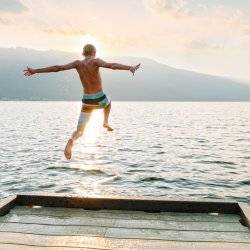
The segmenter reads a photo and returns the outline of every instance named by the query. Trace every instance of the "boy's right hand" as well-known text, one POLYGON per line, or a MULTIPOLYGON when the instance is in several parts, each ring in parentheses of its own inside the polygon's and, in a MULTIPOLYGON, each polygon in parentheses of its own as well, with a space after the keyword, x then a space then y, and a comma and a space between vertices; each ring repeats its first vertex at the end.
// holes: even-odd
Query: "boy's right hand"
POLYGON ((27 67, 27 69, 23 70, 25 76, 30 76, 34 74, 35 74, 35 70, 31 68, 27 67))
POLYGON ((129 69, 134 76, 135 71, 139 68, 141 64, 139 63, 138 65, 134 66, 133 66, 129 69))

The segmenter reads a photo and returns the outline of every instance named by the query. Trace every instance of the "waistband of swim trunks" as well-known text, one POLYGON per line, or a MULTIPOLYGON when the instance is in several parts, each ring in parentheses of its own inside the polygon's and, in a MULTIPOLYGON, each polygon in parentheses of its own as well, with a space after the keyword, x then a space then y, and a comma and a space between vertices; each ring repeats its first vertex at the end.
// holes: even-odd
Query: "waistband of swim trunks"
POLYGON ((103 91, 98 92, 93 94, 83 94, 83 98, 86 99, 94 99, 99 98, 105 95, 103 91))

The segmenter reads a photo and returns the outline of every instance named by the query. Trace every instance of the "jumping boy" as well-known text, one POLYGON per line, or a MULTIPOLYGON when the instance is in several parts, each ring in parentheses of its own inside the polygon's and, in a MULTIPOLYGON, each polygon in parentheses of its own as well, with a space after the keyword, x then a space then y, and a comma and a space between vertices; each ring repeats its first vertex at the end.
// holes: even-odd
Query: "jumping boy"
POLYGON ((68 141, 65 148, 64 152, 66 159, 71 159, 72 153, 72 148, 75 140, 76 140, 83 135, 84 129, 90 117, 93 110, 103 108, 104 110, 104 119, 103 126, 109 131, 113 130, 109 124, 108 120, 111 107, 111 101, 109 97, 105 95, 102 89, 102 82, 99 69, 100 67, 107 68, 115 70, 126 70, 130 71, 134 75, 135 71, 141 66, 139 64, 135 66, 131 66, 115 63, 110 63, 106 62, 102 59, 96 58, 96 48, 91 44, 86 44, 83 49, 83 55, 85 58, 81 61, 77 60, 65 65, 57 65, 44 68, 35 69, 27 67, 24 71, 24 76, 30 76, 37 73, 43 73, 56 72, 73 69, 76 69, 79 75, 82 84, 84 95, 83 93, 81 113, 78 120, 77 129, 73 133, 71 137, 68 141))

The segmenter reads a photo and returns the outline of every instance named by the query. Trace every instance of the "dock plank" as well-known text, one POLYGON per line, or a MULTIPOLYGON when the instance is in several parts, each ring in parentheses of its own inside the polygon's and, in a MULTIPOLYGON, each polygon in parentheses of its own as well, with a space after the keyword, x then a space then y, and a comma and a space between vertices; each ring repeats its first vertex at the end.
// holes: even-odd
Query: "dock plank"
POLYGON ((199 242, 172 241, 152 240, 130 239, 117 239, 100 237, 82 236, 54 236, 34 235, 14 233, 1 233, 0 235, 0 249, 35 249, 39 248, 54 249, 119 249, 136 249, 165 250, 169 249, 174 250, 210 250, 214 249, 227 250, 245 250, 250 248, 250 244, 241 243, 199 242), (6 248, 2 247, 1 246, 6 246, 6 248))
POLYGON ((132 197, 131 196, 127 197, 122 196, 116 197, 87 197, 89 196, 80 197, 75 195, 67 194, 62 195, 53 193, 35 192, 29 193, 18 193, 17 198, 16 205, 35 205, 55 207, 82 208, 96 210, 96 209, 131 210, 139 211, 158 212, 188 212, 209 213, 213 212, 238 214, 240 210, 237 202, 228 200, 216 199, 204 199, 200 200, 196 199, 185 199, 171 200, 158 198, 132 197))
POLYGON ((14 207, 16 203, 17 197, 16 195, 10 195, 10 196, 3 199, 0 199, 0 216, 2 216, 6 214, 10 211, 10 209, 14 207))
POLYGON ((239 203, 239 206, 242 218, 243 218, 243 220, 248 227, 250 228, 250 206, 249 204, 239 203))
POLYGON ((172 221, 150 220, 142 220, 138 221, 132 219, 128 220, 126 220, 116 219, 115 222, 114 227, 127 228, 149 228, 153 229, 170 230, 191 231, 212 231, 223 232, 227 231, 238 232, 249 232, 248 228, 247 228, 243 226, 239 223, 226 223, 220 222, 222 223, 213 222, 191 221, 193 222, 177 221, 172 221))
POLYGON ((0 249, 3 250, 35 250, 39 249, 44 250, 77 250, 81 249, 82 250, 106 250, 108 249, 94 248, 90 248, 80 247, 82 248, 76 247, 58 247, 42 246, 43 247, 38 246, 14 244, 7 244, 9 243, 3 244, 5 243, 1 244, 0 242, 0 249))
POLYGON ((135 220, 127 215, 128 219, 114 219, 111 215, 110 218, 102 218, 80 217, 58 217, 39 215, 30 215, 10 214, 0 218, 0 222, 10 223, 33 224, 47 225, 64 226, 92 226, 120 228, 134 228, 149 229, 172 230, 181 230, 204 231, 222 231, 245 232, 249 232, 248 228, 243 226, 239 223, 208 222, 192 221, 184 222, 186 221, 179 221, 149 220, 147 219, 135 220))
POLYGON ((31 233, 35 234, 56 235, 104 235, 107 228, 103 227, 97 227, 91 226, 93 227, 85 226, 70 226, 64 227, 66 226, 45 225, 30 224, 12 223, 1 223, 0 226, 0 232, 12 232, 31 233))
POLYGON ((87 210, 79 208, 61 208, 53 207, 31 208, 23 206, 17 206, 10 211, 11 214, 21 214, 25 215, 29 214, 38 215, 43 215, 61 217, 83 217, 83 216, 95 218, 106 218, 127 219, 129 214, 129 219, 131 218, 141 220, 141 219, 160 220, 186 221, 200 221, 235 222, 239 223, 240 216, 235 214, 225 214, 213 215, 205 213, 179 213, 169 212, 151 213, 140 211, 115 210, 87 210))
POLYGON ((13 223, 30 224, 51 225, 72 226, 93 226, 106 227, 110 227, 114 226, 115 220, 111 218, 93 218, 85 216, 86 217, 58 217, 39 215, 25 215, 9 214, 5 216, 0 218, 0 223, 13 223))
POLYGON ((115 238, 126 238, 149 239, 153 239, 173 241, 204 241, 237 242, 241 242, 250 243, 250 234, 247 232, 225 232, 217 233, 219 232, 197 231, 169 231, 165 230, 145 229, 136 229, 114 228, 108 228, 106 232, 105 236, 115 238))
POLYGON ((0 223, 0 232, 15 232, 36 234, 47 235, 81 235, 104 236, 115 238, 148 239, 168 240, 175 241, 173 240, 188 241, 218 241, 241 242, 250 242, 250 232, 220 232, 220 233, 212 231, 193 231, 169 230, 147 229, 121 228, 102 227, 76 226, 66 226, 44 225, 12 223, 0 223))
POLYGON ((57 236, 47 235, 39 235, 31 234, 15 233, 4 232, 0 233, 0 243, 19 244, 30 245, 42 247, 42 246, 59 247, 67 247, 74 248, 72 247, 82 248, 82 247, 86 248, 109 249, 111 249, 105 245, 110 245, 113 240, 98 236, 94 237, 90 236, 81 236, 77 235, 69 236, 61 236, 55 235, 57 236))

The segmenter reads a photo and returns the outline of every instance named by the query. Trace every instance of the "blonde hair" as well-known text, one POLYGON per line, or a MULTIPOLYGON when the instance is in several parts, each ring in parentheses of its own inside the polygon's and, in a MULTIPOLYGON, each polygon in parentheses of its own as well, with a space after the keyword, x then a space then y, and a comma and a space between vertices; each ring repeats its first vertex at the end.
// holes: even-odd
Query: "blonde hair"
POLYGON ((86 44, 83 48, 83 55, 86 56, 93 55, 96 51, 96 49, 94 45, 90 44, 86 44))

